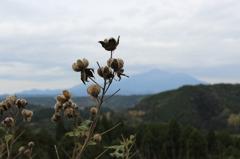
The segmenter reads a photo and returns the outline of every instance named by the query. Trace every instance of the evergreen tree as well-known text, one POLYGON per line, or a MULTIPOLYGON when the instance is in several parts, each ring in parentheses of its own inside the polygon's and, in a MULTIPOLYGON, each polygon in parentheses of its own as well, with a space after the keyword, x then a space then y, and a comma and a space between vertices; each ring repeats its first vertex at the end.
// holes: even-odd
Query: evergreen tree
POLYGON ((195 129, 190 135, 188 140, 189 146, 189 156, 190 158, 199 159, 206 159, 207 157, 207 145, 205 140, 198 130, 195 129))

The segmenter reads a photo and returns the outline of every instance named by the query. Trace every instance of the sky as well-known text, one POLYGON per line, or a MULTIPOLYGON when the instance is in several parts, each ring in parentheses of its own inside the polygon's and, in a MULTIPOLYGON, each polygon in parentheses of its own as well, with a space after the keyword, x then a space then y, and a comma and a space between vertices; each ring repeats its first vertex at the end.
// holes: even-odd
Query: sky
POLYGON ((0 94, 20 92, 24 90, 39 89, 39 90, 52 89, 64 89, 69 88, 81 83, 79 77, 79 73, 72 71, 72 64, 78 59, 87 58, 90 64, 88 67, 98 69, 97 62, 102 66, 106 66, 106 61, 110 57, 110 53, 102 48, 98 41, 112 37, 117 38, 120 34, 120 44, 114 52, 113 57, 123 59, 124 65, 125 73, 130 76, 150 71, 153 69, 158 69, 172 73, 185 73, 200 80, 211 83, 240 83, 240 0, 201 0, 197 1, 189 0, 120 0, 93 0, 89 1, 83 0, 2 0, 0 5, 0 94))

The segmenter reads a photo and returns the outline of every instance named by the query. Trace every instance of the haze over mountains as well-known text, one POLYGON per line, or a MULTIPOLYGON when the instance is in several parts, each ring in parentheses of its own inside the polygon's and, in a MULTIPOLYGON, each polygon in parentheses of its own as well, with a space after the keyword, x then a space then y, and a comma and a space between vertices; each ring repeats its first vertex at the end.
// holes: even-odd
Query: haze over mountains
MULTIPOLYGON (((182 73, 171 73, 164 71, 156 69, 152 70, 152 71, 136 75, 130 76, 130 78, 125 77, 124 76, 120 82, 116 81, 114 81, 110 88, 108 92, 108 94, 112 94, 113 93, 120 88, 121 90, 116 94, 121 95, 127 95, 152 94, 162 92, 168 90, 176 89, 184 85, 186 85, 208 84, 208 83, 198 80, 186 74, 182 73)), ((61 93, 62 89, 54 90, 43 90, 31 89, 33 90, 23 91, 15 94, 22 96, 30 96, 57 95, 61 93)), ((87 83, 87 86, 81 83, 80 79, 79 82, 80 84, 67 89, 71 91, 74 96, 87 96, 86 89, 88 85, 92 84, 92 82, 87 83)))

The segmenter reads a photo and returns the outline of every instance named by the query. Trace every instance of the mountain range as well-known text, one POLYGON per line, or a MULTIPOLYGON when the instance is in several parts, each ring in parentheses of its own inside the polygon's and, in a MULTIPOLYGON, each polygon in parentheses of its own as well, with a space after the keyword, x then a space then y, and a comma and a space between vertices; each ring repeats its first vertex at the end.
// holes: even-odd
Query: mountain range
MULTIPOLYGON (((116 94, 121 95, 133 95, 148 94, 152 94, 161 92, 169 90, 176 89, 184 85, 186 85, 208 84, 207 82, 201 81, 183 73, 171 73, 157 69, 155 69, 148 72, 136 75, 134 75, 128 78, 127 77, 123 77, 121 81, 114 81, 110 88, 109 87, 108 93, 109 95, 113 93, 120 88, 121 90, 116 94)), ((41 90, 33 89, 31 90, 23 91, 15 94, 22 97, 27 96, 49 96, 56 95, 60 94, 63 91, 59 89, 55 90, 41 90)), ((92 82, 88 82, 86 87, 84 84, 80 84, 68 89, 72 92, 73 96, 88 96, 87 92, 86 94, 86 89, 88 85, 92 84, 92 82)), ((79 83, 81 82, 79 79, 79 83)))

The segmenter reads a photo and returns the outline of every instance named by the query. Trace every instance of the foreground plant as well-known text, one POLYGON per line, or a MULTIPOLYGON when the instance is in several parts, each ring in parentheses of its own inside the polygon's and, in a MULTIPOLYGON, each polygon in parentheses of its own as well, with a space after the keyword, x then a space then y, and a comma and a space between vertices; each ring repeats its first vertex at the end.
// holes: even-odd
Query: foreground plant
MULTIPOLYGON (((71 100, 72 95, 70 91, 64 89, 61 94, 56 97, 56 103, 54 107, 55 113, 52 117, 52 121, 56 123, 60 120, 61 116, 64 116, 72 120, 73 120, 73 130, 66 134, 73 138, 74 144, 73 150, 71 156, 64 151, 69 158, 74 159, 79 159, 82 157, 85 150, 88 146, 97 144, 97 143, 101 142, 102 136, 103 135, 118 126, 120 123, 116 125, 112 128, 101 133, 95 133, 95 129, 99 118, 101 109, 104 102, 116 94, 120 89, 116 90, 116 92, 106 98, 106 94, 110 87, 113 81, 120 81, 122 76, 128 77, 127 75, 123 74, 124 70, 123 68, 124 64, 123 60, 119 58, 113 58, 112 56, 113 52, 119 44, 120 35, 116 41, 114 38, 105 39, 104 41, 99 41, 104 49, 111 52, 110 57, 107 61, 105 66, 101 66, 97 61, 98 68, 97 73, 103 80, 103 84, 97 83, 94 79, 94 68, 88 68, 90 62, 85 58, 79 59, 71 65, 73 70, 80 73, 80 78, 85 85, 87 82, 91 81, 95 84, 91 84, 86 90, 95 102, 97 106, 90 108, 90 115, 89 120, 84 120, 81 116, 79 112, 78 106, 71 100), (114 79, 117 75, 118 80, 114 79)), ((59 158, 57 149, 55 146, 57 154, 58 158, 59 158)), ((97 158, 101 156, 101 154, 97 158)))
POLYGON ((5 101, 0 102, 0 114, 4 116, 8 116, 1 122, 1 126, 0 127, 1 131, 4 131, 4 135, 0 138, 0 158, 7 156, 8 157, 5 158, 10 159, 12 154, 13 145, 17 140, 24 132, 23 130, 20 134, 20 135, 17 136, 15 135, 18 129, 22 124, 24 122, 30 122, 33 114, 33 112, 29 110, 25 109, 24 109, 28 103, 27 102, 26 100, 22 99, 17 99, 17 96, 15 95, 10 95, 12 96, 8 96, 5 101), (22 113, 23 117, 23 121, 21 123, 17 125, 17 118, 20 113, 22 113))

